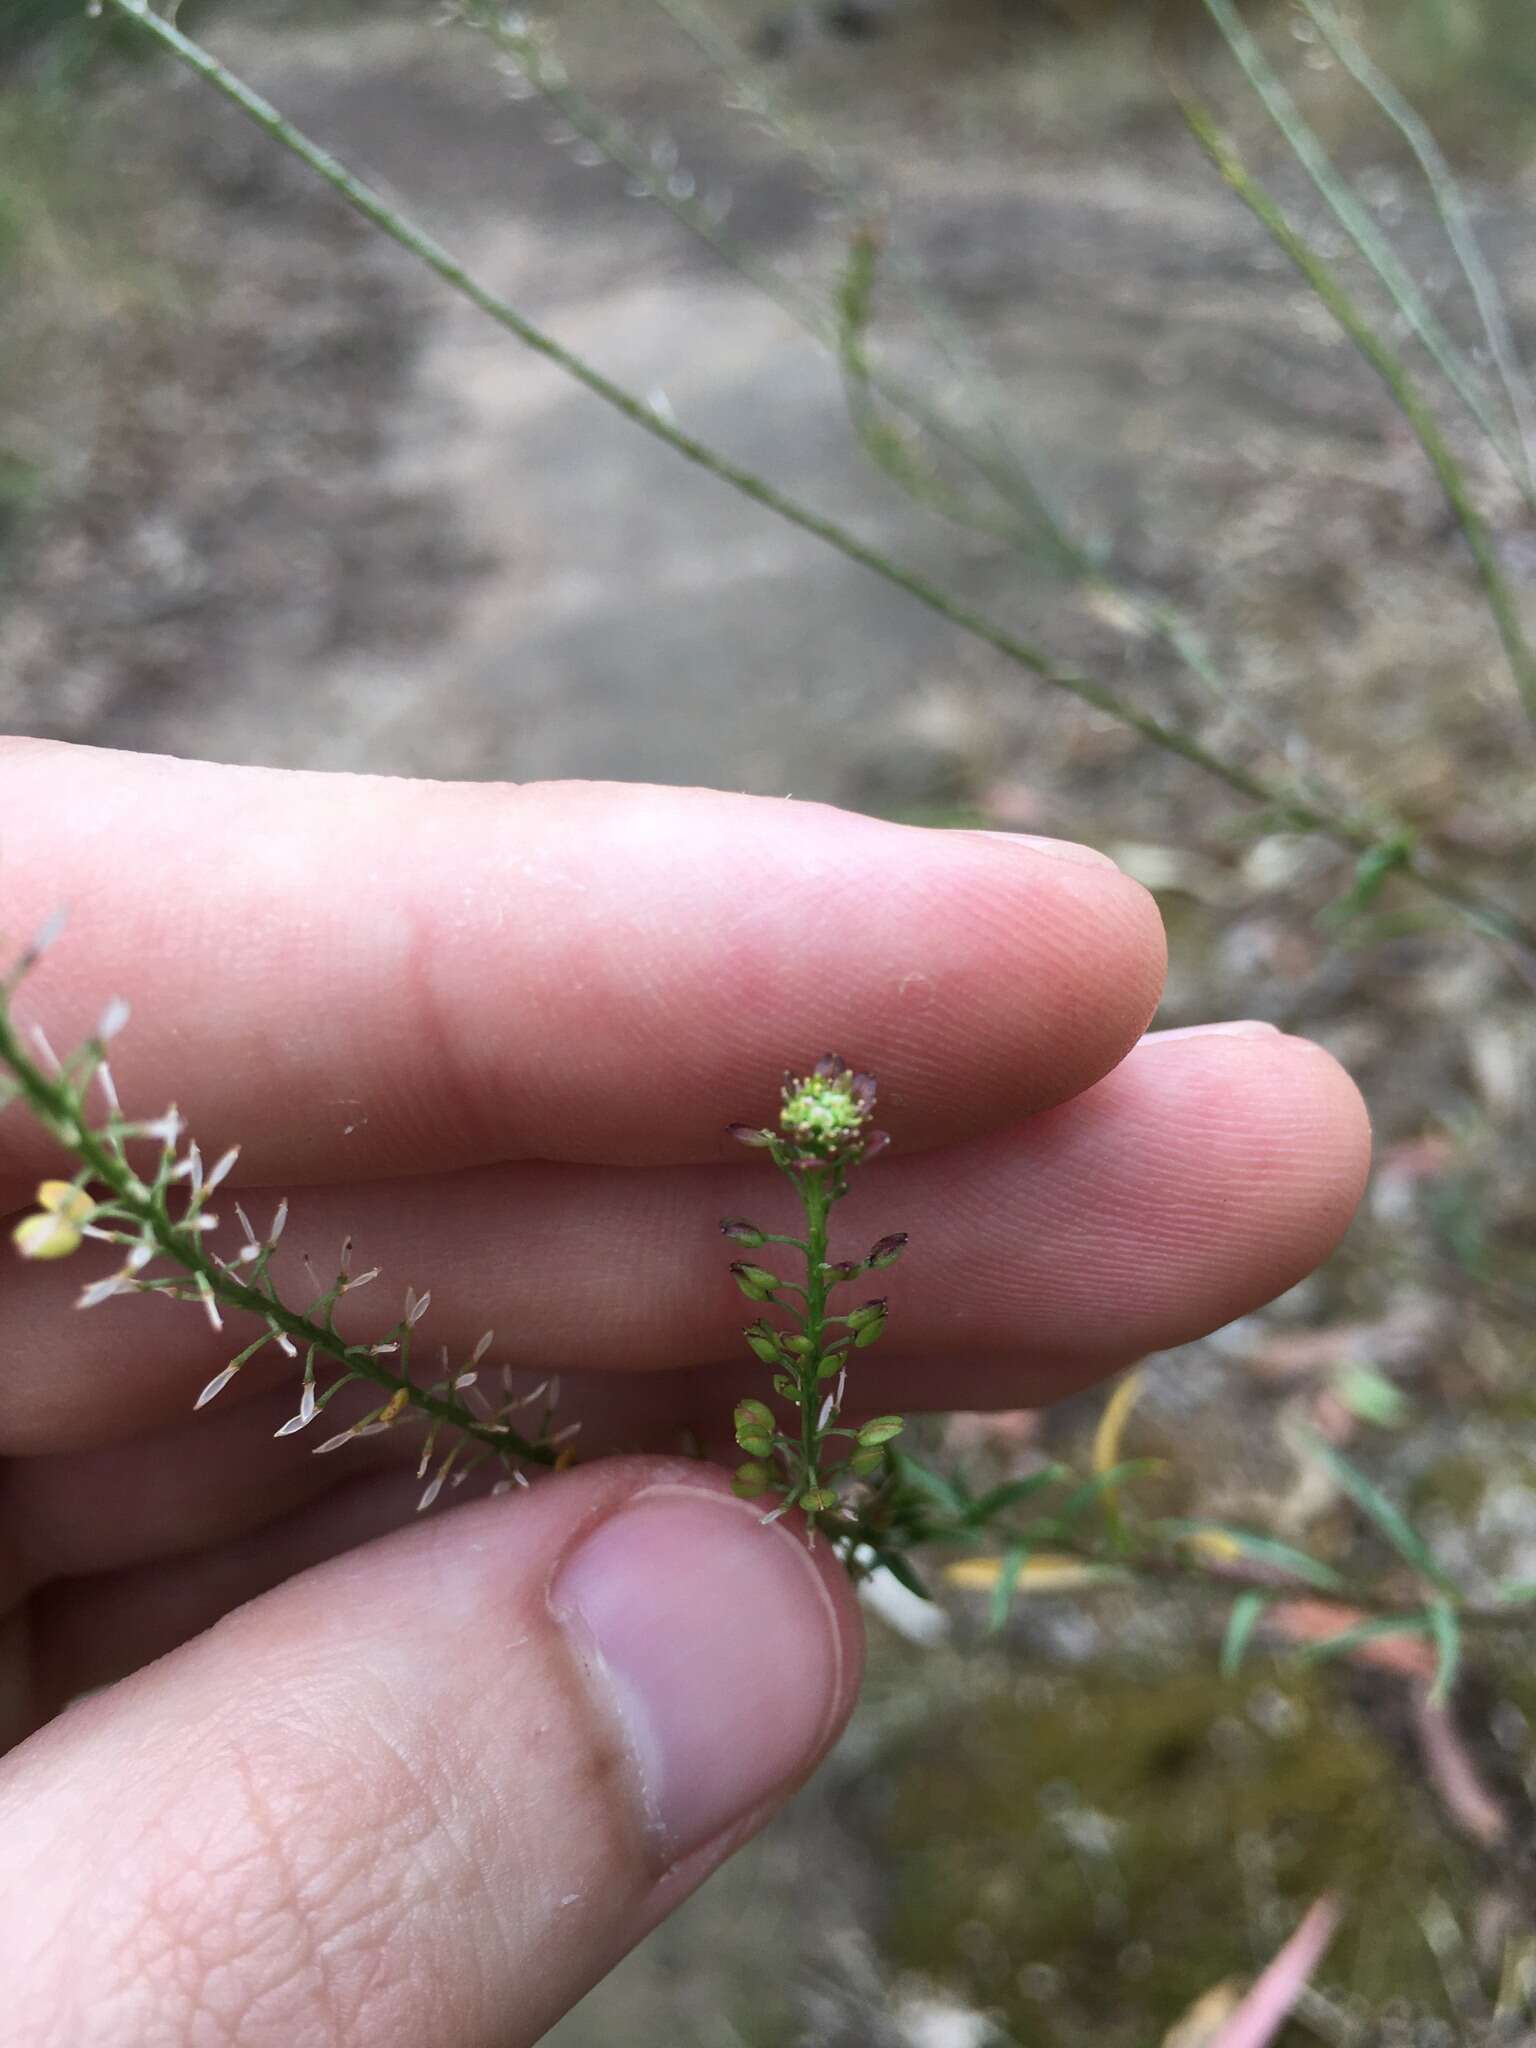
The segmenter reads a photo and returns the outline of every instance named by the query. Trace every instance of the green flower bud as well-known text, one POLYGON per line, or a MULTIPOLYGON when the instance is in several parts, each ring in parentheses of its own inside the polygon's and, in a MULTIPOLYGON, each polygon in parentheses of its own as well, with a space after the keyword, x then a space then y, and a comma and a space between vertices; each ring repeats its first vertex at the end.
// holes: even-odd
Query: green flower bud
POLYGON ((757 1499, 770 1490, 774 1475, 768 1466, 760 1462, 747 1462, 737 1468, 732 1480, 732 1491, 739 1497, 746 1499, 757 1499))
POLYGON ((817 1367, 817 1380, 824 1380, 835 1376, 842 1368, 846 1353, 839 1348, 823 1356, 819 1361, 817 1367))
POLYGON ((864 1268, 860 1263, 851 1261, 843 1261, 834 1263, 824 1263, 818 1267, 818 1275, 827 1286, 835 1286, 857 1277, 864 1268))
POLYGON ((867 1348, 880 1338, 885 1326, 885 1318, 881 1318, 861 1328, 856 1332, 853 1340, 855 1348, 867 1348))
POLYGON ((759 1247, 767 1241, 765 1233, 744 1219, 728 1218, 722 1220, 720 1227, 722 1234, 732 1241, 751 1248, 759 1247))
POLYGON ((784 1350, 797 1357, 807 1357, 814 1348, 814 1342, 804 1334, 786 1335, 783 1340, 784 1350))
POLYGON ((793 1400, 798 1397, 799 1389, 795 1382, 787 1374, 777 1374, 772 1382, 774 1391, 787 1400, 793 1400))
POLYGON ((886 1298, 876 1298, 866 1302, 852 1312, 845 1318, 847 1327, 856 1333, 883 1321, 888 1311, 886 1298))
POLYGON ((904 1426, 903 1418, 894 1414, 873 1418, 859 1429, 857 1439, 859 1445, 866 1448, 882 1446, 901 1433, 904 1426))
POLYGON ((760 1301, 772 1300, 778 1287, 782 1284, 779 1276, 758 1265, 737 1261, 732 1263, 730 1270, 742 1293, 749 1299, 760 1301))

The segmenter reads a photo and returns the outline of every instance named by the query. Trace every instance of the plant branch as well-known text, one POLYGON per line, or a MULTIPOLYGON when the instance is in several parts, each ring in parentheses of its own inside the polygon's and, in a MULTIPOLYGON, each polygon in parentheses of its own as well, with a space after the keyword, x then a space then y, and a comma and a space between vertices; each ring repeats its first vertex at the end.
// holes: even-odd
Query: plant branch
POLYGON ((1397 852, 1401 837, 1357 816, 1331 813, 1209 748, 1202 741, 1143 711, 1106 685, 1064 670, 1047 653, 835 521, 796 501, 760 476, 697 439, 547 334, 467 271, 459 259, 304 134, 207 51, 150 9, 147 0, 106 0, 331 186, 354 210, 414 256, 494 322, 659 442, 788 523, 804 531, 1049 685, 1106 715, 1271 811, 1293 829, 1315 832, 1358 854, 1393 852, 1394 865, 1465 915, 1487 934, 1536 952, 1536 927, 1451 875, 1430 857, 1397 852))

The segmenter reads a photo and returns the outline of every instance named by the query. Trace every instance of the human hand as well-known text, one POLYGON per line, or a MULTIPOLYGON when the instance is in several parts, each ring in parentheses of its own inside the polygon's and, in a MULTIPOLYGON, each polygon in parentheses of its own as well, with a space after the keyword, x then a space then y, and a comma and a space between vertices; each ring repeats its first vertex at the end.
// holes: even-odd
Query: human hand
MULTIPOLYGON (((909 1232, 884 1345, 858 1368, 871 1410, 1034 1405, 1229 1320, 1293 1283, 1330 1249, 1358 1199, 1368 1143, 1359 1098, 1326 1054, 1260 1026, 1143 1038, 1164 967, 1156 907, 1110 864, 1077 848, 891 825, 810 805, 619 785, 440 785, 235 769, 0 739, 0 922, 18 940, 67 901, 71 932, 23 988, 17 1010, 62 1046, 84 1036, 110 993, 135 1010, 112 1064, 130 1113, 180 1105, 209 1154, 241 1141, 240 1181, 293 1196, 283 1255, 329 1260, 347 1233, 393 1283, 433 1287, 432 1333, 457 1347, 496 1325, 499 1355, 562 1376, 584 1454, 618 1452, 517 1494, 415 1519, 414 1443, 381 1435, 324 1460, 271 1432, 294 1408, 293 1384, 251 1372, 201 1416, 190 1402, 234 1346, 184 1309, 130 1296, 75 1317, 71 1267, 6 1265, 0 1297, 0 1740, 0 1956, 15 2047, 506 2048, 532 2040, 764 1820, 813 1767, 849 1713, 861 1661, 856 1609, 836 1566, 785 1523, 765 1528, 716 1469, 677 1455, 690 1432, 727 1446, 732 1402, 757 1387, 716 1219, 771 1208, 771 1179, 721 1129, 770 1114, 777 1070, 835 1047, 877 1074, 894 1153, 857 1179, 839 1226, 909 1232)), ((0 1120, 0 1211, 19 1211, 55 1158, 17 1110, 0 1120)))

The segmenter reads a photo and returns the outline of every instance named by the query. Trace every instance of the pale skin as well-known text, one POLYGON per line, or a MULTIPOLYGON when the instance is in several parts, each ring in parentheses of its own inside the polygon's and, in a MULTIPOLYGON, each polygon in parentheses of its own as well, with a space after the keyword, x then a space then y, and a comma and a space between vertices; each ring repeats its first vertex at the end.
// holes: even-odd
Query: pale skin
MULTIPOLYGON (((285 1250, 329 1260, 348 1231, 391 1283, 359 1330, 388 1321, 407 1282, 434 1290, 432 1340, 464 1348, 495 1324, 499 1356, 564 1375, 585 1461, 528 1492, 415 1517, 415 1439, 377 1438, 325 1459, 271 1432, 296 1404, 287 1378, 253 1374, 196 1417, 190 1403, 230 1349, 193 1308, 134 1298, 72 1310, 89 1259, 0 1268, 0 1837, 0 1975, 14 2048, 514 2048, 535 2038, 774 1811, 815 1765, 851 1710, 861 1662, 859 1612, 837 1566, 788 1522, 767 1529, 685 1445, 722 1443, 732 1400, 760 1387, 717 1218, 780 1216, 773 1172, 722 1135, 728 1121, 769 1119, 779 1070, 834 1048, 877 1075, 891 1154, 868 1168, 836 1221, 851 1243, 902 1228, 911 1249, 882 1280, 890 1331, 860 1365, 868 1411, 1035 1405, 1224 1323, 1293 1284, 1331 1250, 1359 1199, 1369 1142, 1358 1094, 1325 1052, 1262 1027, 1147 1037, 1165 960, 1153 901, 1102 858, 1070 846, 895 826, 812 805, 624 785, 467 786, 247 770, 0 739, 0 923, 17 944, 66 901, 70 931, 25 986, 18 1015, 73 1045, 113 994, 134 1008, 113 1063, 126 1107, 149 1116, 176 1100, 209 1157, 239 1140, 238 1197, 262 1212, 292 1196, 285 1250)), ((56 1158, 16 1108, 0 1119, 0 1211, 18 1215, 56 1158)))

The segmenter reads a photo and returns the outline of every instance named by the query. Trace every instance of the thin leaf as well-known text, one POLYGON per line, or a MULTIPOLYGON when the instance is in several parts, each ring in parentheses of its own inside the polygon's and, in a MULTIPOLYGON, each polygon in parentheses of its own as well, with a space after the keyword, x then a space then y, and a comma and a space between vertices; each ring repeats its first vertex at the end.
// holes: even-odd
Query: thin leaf
POLYGON ((967 1518, 971 1528, 977 1528, 996 1515, 1054 1484, 1062 1483, 1073 1476, 1067 1467, 1054 1463, 1027 1477, 999 1484, 978 1497, 970 1506, 967 1518))
POLYGON ((1375 1526, 1392 1547, 1427 1580, 1449 1593, 1455 1590, 1423 1540, 1392 1501, 1364 1473, 1322 1439, 1308 1432, 1303 1439, 1308 1455, 1334 1478, 1335 1482, 1375 1526))
POLYGON ((1429 1620, 1437 1651, 1437 1667, 1428 1700, 1432 1706, 1442 1706, 1448 1701, 1456 1683, 1461 1661, 1461 1629, 1455 1609, 1449 1602, 1438 1601, 1429 1609, 1429 1620))
POLYGON ((1427 1612, 1414 1615, 1377 1618, 1357 1624, 1321 1641, 1301 1646, 1297 1653, 1303 1662, 1319 1662, 1343 1655, 1366 1643, 1386 1637, 1408 1636, 1422 1639, 1432 1632, 1432 1618, 1427 1612))
POLYGON ((1064 1526, 1069 1526, 1084 1510, 1098 1501, 1107 1491, 1112 1494, 1128 1480, 1165 1472, 1168 1468, 1165 1460, 1143 1458, 1128 1461, 1096 1475, 1081 1485, 1062 1504, 1055 1518, 1064 1526))
POLYGON ((937 1473, 916 1461, 905 1453, 893 1453, 893 1461, 902 1480, 957 1518, 965 1517, 969 1503, 965 1496, 937 1473))
POLYGON ((987 1624, 989 1633, 999 1633, 1005 1625, 1019 1577, 1029 1553, 1024 1545, 1014 1545, 1004 1555, 990 1598, 987 1624))
POLYGON ((899 1552, 881 1550, 876 1552, 876 1561, 887 1570, 896 1581, 910 1592, 925 1600, 931 1600, 933 1596, 908 1559, 899 1552))
POLYGON ((1102 1476, 1108 1475, 1120 1461, 1120 1450, 1126 1424, 1144 1389, 1144 1376, 1139 1370, 1126 1376, 1113 1391, 1100 1417, 1093 1439, 1090 1463, 1093 1473, 1102 1476))
POLYGON ((1230 1680, 1238 1675, 1248 1648, 1268 1604, 1266 1597, 1254 1590, 1241 1595, 1233 1604, 1224 1635, 1220 1659, 1221 1676, 1230 1680))
POLYGON ((1536 1602, 1536 1581, 1514 1583, 1499 1589, 1496 1595, 1498 1602, 1503 1605, 1515 1606, 1536 1602))
POLYGON ((1218 1538, 1231 1546, 1233 1554, 1261 1564, 1270 1565, 1305 1583, 1325 1592, 1343 1592, 1347 1583, 1339 1573, 1322 1561, 1275 1539, 1219 1523, 1177 1520, 1169 1520, 1156 1524, 1156 1531, 1198 1545, 1202 1537, 1218 1538))

